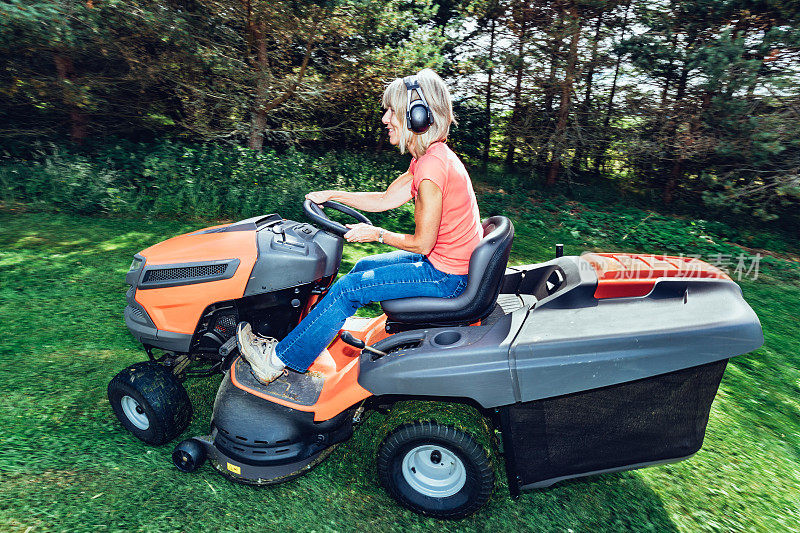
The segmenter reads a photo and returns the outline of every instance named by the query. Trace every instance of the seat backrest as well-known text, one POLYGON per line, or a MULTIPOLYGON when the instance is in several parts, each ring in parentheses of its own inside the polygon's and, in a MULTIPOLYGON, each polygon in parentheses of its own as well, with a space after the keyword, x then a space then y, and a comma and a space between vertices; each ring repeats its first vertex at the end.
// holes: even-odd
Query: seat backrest
POLYGON ((493 216, 483 222, 484 237, 472 253, 470 260, 467 286, 461 294, 454 298, 442 298, 422 297, 398 299, 381 302, 384 311, 390 320, 415 324, 466 324, 475 322, 489 315, 493 309, 500 289, 513 242, 514 228, 510 220, 502 216, 493 216))

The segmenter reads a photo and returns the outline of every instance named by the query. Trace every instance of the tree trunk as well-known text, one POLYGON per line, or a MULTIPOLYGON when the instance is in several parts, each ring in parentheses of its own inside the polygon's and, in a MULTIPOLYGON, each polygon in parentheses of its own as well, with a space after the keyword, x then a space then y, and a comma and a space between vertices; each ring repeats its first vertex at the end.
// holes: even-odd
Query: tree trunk
POLYGON ((597 60, 597 55, 604 13, 602 10, 597 18, 588 69, 586 76, 586 87, 584 99, 580 107, 580 114, 578 118, 578 125, 582 132, 581 138, 577 144, 574 158, 571 166, 574 171, 578 171, 583 157, 585 144, 584 137, 589 125, 589 120, 588 116, 590 112, 591 102, 591 93, 593 81, 593 76, 597 60))
MULTIPOLYGON (((610 135, 609 131, 610 121, 613 114, 613 105, 623 53, 618 52, 614 75, 606 109, 605 117, 603 123, 603 127, 600 133, 601 141, 598 145, 597 151, 595 155, 595 170, 599 175, 600 170, 603 165, 606 151, 610 145, 610 135)), ((629 0, 625 8, 623 23, 621 30, 620 43, 624 41, 626 32, 628 25, 629 14, 632 0, 629 0)))
POLYGON ((669 205, 673 202, 675 188, 682 176, 685 159, 684 155, 681 153, 675 161, 671 170, 670 175, 664 186, 662 193, 662 199, 665 205, 669 205))
POLYGON ((561 167, 561 161, 563 154, 563 142, 569 114, 573 84, 576 69, 578 44, 580 33, 580 22, 577 7, 574 3, 570 6, 569 15, 571 19, 571 38, 565 77, 561 86, 561 98, 559 110, 559 117, 554 137, 552 158, 546 181, 547 186, 553 186, 558 179, 561 167))
POLYGON ((488 166, 491 138, 491 99, 494 55, 495 33, 495 28, 496 20, 493 12, 491 21, 490 34, 489 59, 488 78, 486 88, 485 113, 485 130, 484 143, 482 155, 482 161, 483 173, 486 174, 488 166))
POLYGON ((318 24, 321 17, 321 12, 316 12, 311 18, 304 56, 296 78, 288 86, 283 93, 267 102, 266 99, 270 92, 269 84, 266 76, 269 71, 269 57, 267 52, 266 25, 262 20, 255 24, 247 24, 251 29, 257 55, 255 65, 257 72, 256 97, 252 114, 249 147, 260 152, 263 147, 264 132, 266 127, 267 119, 269 113, 289 100, 294 94, 306 72, 315 40, 318 24))
POLYGON ((674 197, 674 192, 678 184, 682 178, 685 159, 685 152, 681 146, 680 139, 679 124, 681 113, 680 108, 685 95, 689 71, 687 59, 684 62, 678 82, 678 86, 676 94, 674 114, 676 118, 668 127, 668 137, 672 139, 672 152, 674 160, 669 176, 665 182, 662 191, 662 199, 665 205, 671 205, 674 197))
POLYGON ((269 66, 268 62, 267 45, 265 33, 267 28, 263 21, 251 25, 251 38, 256 50, 256 57, 255 64, 257 73, 256 90, 256 98, 251 119, 251 127, 249 143, 249 148, 260 152, 263 148, 264 132, 266 128, 267 120, 267 112, 263 104, 266 100, 269 93, 269 85, 267 79, 267 75, 269 66))
POLYGON ((82 144, 87 136, 88 117, 78 106, 75 101, 75 96, 72 92, 71 87, 75 79, 74 65, 72 59, 68 56, 62 53, 56 53, 53 58, 57 74, 57 78, 62 88, 62 102, 69 109, 70 125, 70 139, 77 144, 82 144))
POLYGON ((540 138, 549 140, 541 143, 541 147, 536 155, 535 168, 538 169, 543 168, 549 160, 549 142, 553 137, 552 129, 550 126, 550 120, 554 113, 553 108, 553 101, 555 97, 555 91, 557 84, 556 79, 561 48, 561 40, 556 38, 550 41, 550 62, 548 76, 543 88, 544 98, 543 106, 544 114, 547 119, 546 130, 544 126, 540 134, 540 138))
POLYGON ((670 89, 673 77, 672 75, 675 53, 677 45, 677 32, 671 40, 671 53, 665 77, 664 87, 662 90, 660 108, 662 114, 667 114, 666 108, 669 89, 670 89))
POLYGON ((544 88, 544 100, 543 107, 549 118, 553 112, 553 101, 555 96, 556 76, 558 68, 558 62, 560 50, 560 42, 553 40, 553 45, 550 51, 551 55, 550 70, 549 68, 547 84, 544 88))
POLYGON ((507 132, 507 146, 505 164, 508 168, 513 168, 516 148, 517 128, 520 117, 521 97, 522 82, 525 63, 523 54, 524 50, 524 43, 526 35, 526 27, 527 27, 524 10, 521 15, 520 23, 521 25, 519 36, 517 55, 517 65, 516 80, 514 92, 514 105, 507 132))

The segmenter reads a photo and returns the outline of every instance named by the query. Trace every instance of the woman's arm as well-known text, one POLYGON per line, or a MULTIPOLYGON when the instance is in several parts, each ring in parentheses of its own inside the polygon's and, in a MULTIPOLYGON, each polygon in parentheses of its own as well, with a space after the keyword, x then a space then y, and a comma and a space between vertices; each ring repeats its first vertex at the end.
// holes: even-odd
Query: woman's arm
MULTIPOLYGON (((423 180, 419 186, 415 207, 415 231, 413 235, 384 231, 384 243, 400 249, 424 255, 429 254, 436 244, 442 215, 442 192, 436 184, 429 180, 423 180)), ((351 229, 344 237, 350 242, 370 242, 378 240, 380 229, 366 224, 347 225, 351 229)))
POLYGON ((408 202, 411 198, 410 184, 413 177, 412 173, 406 172, 393 181, 384 192, 352 192, 327 190, 308 193, 305 197, 318 205, 330 200, 339 202, 360 210, 370 212, 380 212, 396 208, 408 202))

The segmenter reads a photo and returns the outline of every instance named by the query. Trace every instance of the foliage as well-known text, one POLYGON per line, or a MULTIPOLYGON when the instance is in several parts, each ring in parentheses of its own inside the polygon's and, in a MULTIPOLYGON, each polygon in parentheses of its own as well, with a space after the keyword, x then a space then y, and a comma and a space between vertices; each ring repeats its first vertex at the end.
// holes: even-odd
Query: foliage
POLYGON ((702 2, 670 5, 670 10, 659 4, 637 6, 638 13, 650 28, 622 44, 641 73, 663 89, 661 101, 645 100, 639 104, 646 118, 631 129, 636 139, 631 145, 638 183, 652 183, 652 172, 660 172, 664 194, 701 197, 709 205, 766 220, 782 217, 788 221, 797 208, 800 195, 798 172, 800 168, 800 115, 795 107, 798 99, 796 61, 800 47, 800 33, 791 21, 768 10, 760 15, 748 11, 740 12, 735 4, 709 0, 702 2))
POLYGON ((144 1, 40 0, 10 0, 0 4, 0 49, 3 57, 0 70, 0 88, 5 98, 0 110, 3 137, 27 141, 69 135, 75 142, 83 142, 92 134, 106 134, 111 131, 133 137, 173 130, 170 126, 181 120, 175 110, 180 107, 179 95, 175 93, 175 84, 168 81, 182 67, 190 67, 194 45, 185 20, 162 3, 144 1))
MULTIPOLYGON (((58 145, 38 146, 27 161, 10 157, 0 161, 0 200, 9 205, 18 204, 43 212, 136 216, 179 217, 192 220, 238 219, 276 211, 288 217, 300 217, 302 198, 309 191, 334 187, 349 190, 381 190, 406 169, 407 158, 394 153, 368 154, 345 151, 266 149, 260 153, 244 148, 212 144, 190 144, 172 141, 135 143, 118 139, 113 142, 95 144, 85 151, 58 145)), ((549 189, 540 184, 531 188, 526 175, 505 172, 492 164, 486 183, 475 182, 484 215, 508 213, 545 219, 588 238, 587 244, 603 238, 619 246, 644 245, 672 253, 732 253, 737 251, 722 244, 726 241, 741 242, 748 246, 796 253, 797 249, 791 230, 785 231, 773 223, 758 223, 747 216, 722 216, 726 211, 689 211, 693 224, 657 213, 637 195, 620 195, 617 188, 602 183, 549 189), (584 211, 590 207, 594 213, 577 219, 571 211, 584 211), (724 248, 711 247, 702 236, 707 237, 724 248)), ((413 205, 396 210, 369 215, 373 221, 407 231, 413 230, 413 205)), ((461 139, 459 147, 467 146, 468 139, 461 139)), ((471 126, 466 119, 458 128, 471 126)))
MULTIPOLYGON (((78 145, 109 136, 136 141, 166 138, 283 150, 291 145, 325 149, 385 149, 386 140, 379 101, 387 81, 427 66, 439 71, 452 89, 461 125, 453 129, 452 145, 483 170, 499 163, 519 177, 516 186, 530 188, 541 180, 552 190, 602 184, 674 211, 703 210, 800 228, 800 23, 798 2, 709 0, 564 0, 559 2, 507 0, 341 0, 173 0, 10 0, 0 3, 0 128, 4 149, 22 158, 29 155, 25 143, 71 139, 78 145)), ((116 178, 88 169, 97 187, 116 178)), ((102 210, 118 209, 109 199, 102 210)))
POLYGON ((483 143, 488 126, 484 111, 477 102, 461 100, 454 102, 454 112, 458 123, 452 127, 449 141, 454 151, 467 160, 476 161, 480 159, 483 143))
MULTIPOLYGON (((348 152, 329 152, 317 154, 289 149, 281 153, 271 148, 259 153, 245 148, 209 144, 197 145, 167 141, 156 143, 119 142, 99 145, 89 153, 52 146, 42 150, 32 161, 9 160, 0 166, 0 200, 30 204, 39 209, 86 214, 110 214, 176 216, 187 218, 243 218, 271 212, 297 217, 304 195, 309 191, 335 187, 351 189, 374 190, 387 187, 404 169, 398 157, 384 156, 368 157, 348 152)), ((403 213, 383 216, 408 216, 403 213)))
POLYGON ((191 139, 237 141, 260 150, 264 137, 274 145, 289 144, 301 139, 347 138, 348 128, 364 128, 362 135, 375 136, 374 113, 385 78, 422 66, 438 66, 438 44, 420 24, 436 11, 428 3, 384 2, 349 0, 341 2, 237 0, 226 1, 182 0, 167 3, 148 0, 97 2, 93 0, 11 0, 0 5, 0 50, 4 59, 0 71, 0 88, 9 100, 0 110, 4 137, 29 140, 67 133, 80 144, 95 134, 116 134, 139 139, 149 132, 178 134, 191 139))

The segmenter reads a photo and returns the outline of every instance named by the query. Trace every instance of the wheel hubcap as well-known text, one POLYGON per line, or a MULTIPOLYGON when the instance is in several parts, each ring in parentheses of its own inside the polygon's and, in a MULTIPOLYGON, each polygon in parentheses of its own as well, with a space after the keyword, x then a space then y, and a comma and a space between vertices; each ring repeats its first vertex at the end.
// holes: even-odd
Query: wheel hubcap
POLYGON ((466 472, 463 462, 451 451, 444 447, 432 445, 424 445, 413 448, 404 456, 402 463, 402 473, 405 480, 416 491, 430 497, 441 498, 452 496, 462 489, 466 481, 466 472))
POLYGON ((124 413, 128 419, 134 426, 143 431, 149 429, 149 420, 142 406, 132 397, 127 395, 122 397, 121 401, 121 405, 124 413))

